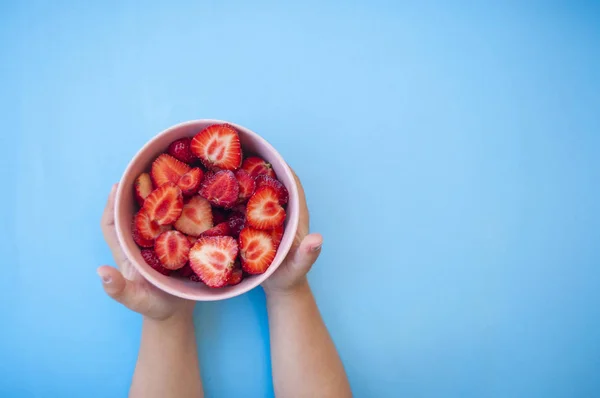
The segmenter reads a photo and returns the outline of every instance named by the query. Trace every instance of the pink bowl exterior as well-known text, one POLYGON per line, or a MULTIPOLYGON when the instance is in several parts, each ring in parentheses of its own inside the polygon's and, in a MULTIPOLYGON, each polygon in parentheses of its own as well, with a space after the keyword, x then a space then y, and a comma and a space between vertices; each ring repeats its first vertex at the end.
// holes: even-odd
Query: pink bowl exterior
POLYGON ((292 171, 277 151, 264 139, 252 131, 236 124, 218 120, 203 119, 185 122, 166 129, 151 140, 136 154, 127 167, 120 181, 115 200, 115 223, 118 239, 127 257, 139 272, 151 283, 162 290, 175 296, 196 301, 213 301, 231 298, 242 294, 256 287, 269 277, 280 265, 291 248, 297 230, 299 219, 299 202, 298 191, 292 171), (264 274, 247 277, 238 285, 217 289, 208 288, 204 284, 162 275, 147 265, 141 256, 140 250, 133 240, 131 233, 132 218, 137 208, 133 194, 133 184, 136 177, 143 172, 148 171, 153 160, 160 154, 166 151, 169 144, 176 139, 193 136, 210 125, 228 123, 235 127, 238 132, 245 153, 257 154, 271 163, 279 179, 289 191, 289 200, 284 235, 274 261, 264 274))

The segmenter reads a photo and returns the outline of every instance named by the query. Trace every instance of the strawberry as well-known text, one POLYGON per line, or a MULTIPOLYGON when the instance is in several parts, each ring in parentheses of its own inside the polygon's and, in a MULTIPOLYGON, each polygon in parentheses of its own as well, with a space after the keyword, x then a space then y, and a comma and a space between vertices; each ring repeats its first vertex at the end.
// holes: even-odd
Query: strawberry
POLYGON ((243 270, 250 274, 261 274, 265 272, 270 265, 274 258, 276 253, 276 249, 272 239, 271 240, 270 232, 246 227, 240 232, 239 239, 239 247, 242 266, 243 270))
POLYGON ((216 225, 223 222, 227 220, 227 215, 222 209, 216 208, 212 208, 213 219, 213 223, 216 225))
POLYGON ((244 215, 240 213, 236 212, 232 212, 227 221, 231 231, 231 235, 235 237, 237 237, 242 229, 244 228, 246 219, 244 215))
POLYGON ((185 163, 190 164, 194 163, 197 159, 190 150, 191 138, 185 137, 174 141, 170 144, 168 148, 167 153, 178 160, 185 163))
POLYGON ((233 270, 228 280, 228 285, 232 286, 238 284, 242 281, 243 277, 243 271, 239 262, 239 261, 236 260, 233 270))
POLYGON ((153 247, 154 243, 154 239, 147 239, 142 236, 135 226, 135 222, 132 225, 132 236, 135 243, 139 246, 145 248, 149 248, 153 247))
POLYGON ((184 196, 190 196, 195 194, 198 192, 204 173, 200 168, 192 168, 192 169, 183 175, 182 175, 177 184, 182 191, 184 196))
POLYGON ((198 195, 195 195, 186 201, 180 216, 174 224, 175 229, 185 234, 193 236, 197 236, 213 226, 212 213, 210 203, 205 199, 198 195))
POLYGON ((220 207, 230 207, 234 205, 238 198, 239 189, 239 185, 233 172, 228 170, 222 170, 212 174, 207 174, 202 183, 199 193, 215 206, 220 207))
POLYGON ((132 232, 135 241, 136 239, 136 235, 140 238, 140 242, 136 241, 141 247, 152 247, 155 239, 163 232, 170 230, 170 226, 162 226, 152 220, 146 211, 141 210, 134 216, 132 232))
POLYGON ((253 193, 255 189, 256 183, 252 177, 244 170, 240 169, 235 172, 235 176, 237 180, 239 187, 238 199, 237 202, 239 203, 243 203, 247 201, 253 193))
POLYGON ((155 190, 147 197, 142 208, 147 213, 151 220, 155 221, 161 225, 165 225, 173 223, 180 217, 183 206, 183 198, 181 189, 174 184, 175 183, 168 182, 155 190))
POLYGON ((172 230, 163 233, 156 238, 154 249, 162 265, 167 269, 174 270, 181 268, 187 263, 191 246, 192 246, 185 235, 180 232, 172 230))
POLYGON ((188 263, 181 268, 176 271, 177 273, 177 275, 179 275, 185 278, 189 278, 190 276, 195 275, 194 271, 193 271, 188 262, 188 263))
POLYGON ((195 244, 196 240, 197 242, 197 237, 192 236, 188 235, 186 235, 187 238, 191 245, 195 244))
POLYGON ((153 184, 150 175, 147 173, 142 173, 135 179, 134 184, 134 194, 137 201, 140 206, 142 206, 144 201, 148 195, 152 192, 153 188, 153 184))
POLYGON ((249 200, 247 204, 247 209, 246 218, 249 225, 250 226, 257 229, 273 229, 283 224, 286 216, 285 210, 283 208, 279 203, 278 195, 275 189, 269 186, 263 186, 255 191, 253 195, 249 200))
POLYGON ((284 230, 283 226, 280 226, 275 228, 270 231, 271 237, 273 241, 274 245, 276 249, 278 248, 280 244, 284 234, 284 230))
POLYGON ((273 169, 271 164, 259 157, 247 157, 243 162, 241 168, 247 172, 253 177, 256 177, 260 175, 266 175, 272 178, 276 178, 276 175, 273 169))
POLYGON ((278 195, 279 204, 284 205, 288 202, 289 196, 288 192, 285 186, 278 180, 265 175, 260 175, 256 177, 256 189, 257 189, 263 186, 270 186, 276 190, 278 195))
POLYGON ((231 209, 232 213, 238 213, 245 217, 246 213, 246 205, 244 204, 240 204, 235 206, 231 209))
POLYGON ((192 153, 199 158, 207 168, 212 168, 216 167, 227 170, 235 170, 239 168, 242 162, 242 152, 239 137, 237 131, 231 126, 226 123, 221 125, 212 125, 203 130, 192 139, 190 148, 192 153))
POLYGON ((231 228, 230 228, 228 223, 226 222, 222 222, 207 230, 201 233, 200 236, 231 236, 232 234, 231 228))
POLYGON ((166 183, 170 182, 176 184, 182 176, 190 170, 190 167, 186 164, 167 154, 162 154, 152 163, 151 170, 151 176, 155 186, 159 187, 166 183))
POLYGON ((160 273, 167 276, 171 274, 171 270, 164 268, 154 250, 150 249, 141 249, 141 254, 147 264, 155 270, 160 273))
POLYGON ((233 270, 234 263, 238 252, 238 244, 232 237, 226 236, 214 236, 210 237, 200 237, 196 243, 191 249, 189 257, 191 267, 204 283, 210 287, 221 287, 226 286, 233 270))

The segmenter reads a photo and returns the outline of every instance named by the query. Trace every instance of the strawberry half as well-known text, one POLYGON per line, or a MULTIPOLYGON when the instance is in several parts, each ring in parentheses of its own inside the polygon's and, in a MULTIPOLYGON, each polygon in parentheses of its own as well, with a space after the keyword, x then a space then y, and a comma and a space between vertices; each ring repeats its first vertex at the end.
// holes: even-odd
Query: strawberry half
POLYGON ((186 235, 187 238, 191 245, 195 244, 196 240, 197 242, 197 237, 192 236, 188 235, 186 235))
POLYGON ((167 231, 158 236, 155 242, 154 249, 162 265, 169 270, 175 270, 183 267, 187 263, 191 246, 192 246, 185 235, 177 231, 167 231))
POLYGON ((249 199, 254 192, 256 185, 255 179, 251 177, 249 173, 244 170, 240 169, 235 172, 235 177, 237 180, 239 186, 239 190, 237 203, 243 203, 249 199))
POLYGON ((271 237, 273 241, 274 245, 276 249, 278 248, 280 244, 284 234, 284 226, 280 226, 270 231, 271 237))
POLYGON ((210 203, 205 199, 199 195, 195 195, 186 201, 180 216, 174 224, 175 229, 185 234, 193 236, 197 236, 213 226, 212 213, 210 203))
POLYGON ((239 191, 239 185, 233 172, 228 170, 222 170, 212 174, 207 174, 202 183, 199 193, 215 206, 227 208, 233 206, 237 202, 239 191))
POLYGON ((156 238, 162 233, 171 229, 171 226, 160 226, 157 222, 153 221, 147 212, 143 210, 141 210, 134 216, 132 232, 134 239, 139 246, 146 247, 152 247, 156 238), (136 240, 136 234, 140 241, 136 240))
POLYGON ((243 270, 250 274, 261 274, 265 272, 272 262, 276 253, 276 249, 272 239, 271 240, 270 232, 246 227, 240 232, 239 239, 239 247, 242 266, 243 270))
POLYGON ((161 225, 166 225, 174 222, 181 216, 183 205, 183 196, 180 188, 173 183, 168 182, 155 190, 147 197, 142 208, 148 215, 151 219, 161 225))
POLYGON ((243 277, 243 271, 239 262, 240 261, 236 261, 232 272, 228 280, 228 285, 231 286, 239 284, 242 281, 243 277))
POLYGON ((222 222, 207 230, 201 233, 200 236, 232 236, 232 231, 227 222, 222 222))
POLYGON ((162 154, 154 161, 151 167, 151 176, 155 186, 159 187, 169 182, 176 184, 184 174, 190 170, 190 166, 167 154, 162 154))
POLYGON ((181 189, 184 196, 190 196, 195 194, 198 192, 204 173, 200 168, 193 168, 183 175, 181 177, 177 183, 178 187, 181 189))
POLYGON ((143 173, 138 176, 134 182, 134 193, 136 200, 140 206, 142 206, 147 196, 152 192, 153 188, 153 184, 150 175, 147 173, 143 173))
POLYGON ((141 249, 141 254, 147 264, 155 270, 160 273, 167 276, 171 274, 171 270, 164 268, 154 250, 150 249, 141 249))
POLYGON ((189 256, 190 266, 203 282, 210 287, 222 287, 227 285, 233 269, 235 260, 238 253, 238 243, 231 237, 225 236, 200 237, 190 251, 189 256))
POLYGON ((232 126, 225 124, 220 125, 212 125, 203 130, 195 136, 192 140, 190 148, 192 153, 200 159, 206 167, 211 168, 215 167, 227 170, 235 170, 239 168, 242 162, 242 154, 240 140, 237 132, 232 126))
POLYGON ((257 189, 263 186, 269 186, 273 188, 277 191, 279 202, 279 204, 284 205, 289 201, 289 195, 286 187, 278 180, 265 175, 260 175, 256 177, 256 189, 257 189))
POLYGON ((232 212, 227 221, 228 224, 231 231, 231 235, 235 237, 239 236, 240 231, 244 228, 246 219, 244 215, 240 213, 236 212, 232 212))
POLYGON ((269 229, 273 229, 280 226, 284 223, 286 215, 285 211, 279 203, 279 198, 276 190, 269 186, 263 186, 255 191, 253 195, 249 200, 247 204, 247 209, 246 218, 249 225, 254 228, 266 230, 269 229))
POLYGON ((276 175, 273 169, 271 164, 259 157, 247 157, 243 162, 241 168, 247 172, 253 177, 256 177, 260 175, 266 175, 273 178, 276 178, 276 175))
POLYGON ((167 153, 180 161, 185 163, 190 164, 194 163, 197 159, 190 150, 191 138, 185 137, 171 143, 168 148, 167 153))

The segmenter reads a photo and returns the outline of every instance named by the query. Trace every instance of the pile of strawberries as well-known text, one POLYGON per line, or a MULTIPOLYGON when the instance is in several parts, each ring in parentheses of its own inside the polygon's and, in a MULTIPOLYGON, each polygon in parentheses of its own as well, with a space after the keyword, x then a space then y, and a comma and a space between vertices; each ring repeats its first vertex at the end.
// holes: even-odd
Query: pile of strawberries
POLYGON ((183 138, 173 142, 152 164, 150 173, 143 173, 136 178, 134 186, 135 197, 141 208, 133 218, 132 237, 140 247, 142 256, 151 267, 162 274, 188 278, 215 288, 238 284, 246 274, 260 274, 265 272, 273 260, 283 235, 288 193, 284 185, 278 180, 270 164, 259 157, 253 156, 244 159, 238 133, 231 125, 210 125, 192 138, 183 138))

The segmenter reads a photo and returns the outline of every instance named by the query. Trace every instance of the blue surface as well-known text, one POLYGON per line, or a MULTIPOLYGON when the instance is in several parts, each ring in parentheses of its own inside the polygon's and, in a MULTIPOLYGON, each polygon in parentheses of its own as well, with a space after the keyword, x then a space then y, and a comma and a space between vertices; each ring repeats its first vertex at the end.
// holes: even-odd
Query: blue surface
MULTIPOLYGON (((304 179, 315 230, 325 235, 324 251, 310 278, 325 320, 339 348, 357 397, 600 397, 600 204, 600 4, 581 1, 494 5, 429 2, 414 6, 379 1, 287 4, 194 2, 167 5, 159 2, 107 1, 98 2, 4 1, 0 3, 0 96, 2 193, 0 197, 2 276, 0 280, 0 397, 124 397, 137 356, 141 319, 105 297, 94 269, 112 260, 97 225, 109 190, 135 152, 153 135, 174 123, 197 118, 227 119, 249 127, 270 140, 304 179)), ((209 397, 272 397, 267 324, 263 292, 259 290, 226 302, 198 305, 196 317, 205 388, 209 397)))

